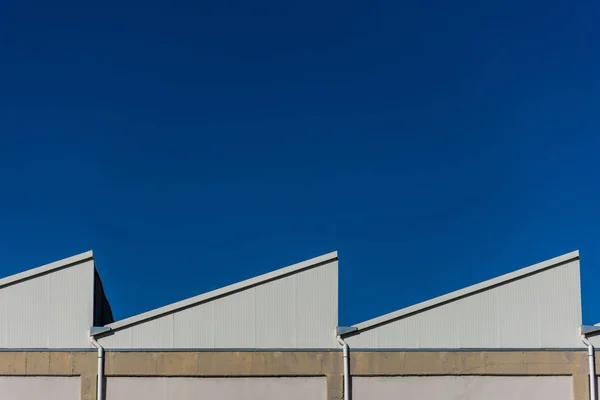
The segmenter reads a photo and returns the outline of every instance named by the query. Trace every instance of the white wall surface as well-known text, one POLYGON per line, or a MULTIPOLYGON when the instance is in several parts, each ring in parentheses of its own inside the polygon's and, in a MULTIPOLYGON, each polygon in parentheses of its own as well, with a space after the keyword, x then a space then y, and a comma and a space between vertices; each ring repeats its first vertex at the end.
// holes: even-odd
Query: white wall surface
POLYGON ((530 377, 486 376, 440 376, 438 377, 354 377, 352 381, 354 400, 508 400, 571 400, 573 397, 571 376, 534 376, 530 377))
POLYGON ((107 399, 116 400, 142 399, 147 400, 269 400, 326 400, 326 377, 262 378, 152 378, 110 377, 107 381, 107 399))
POLYGON ((88 331, 93 321, 93 300, 94 266, 93 259, 80 264, 54 271, 6 286, 0 288, 0 348, 31 348, 40 349, 45 348, 64 349, 89 348, 90 344, 88 331))
POLYGON ((336 259, 329 263, 264 283, 146 321, 114 331, 111 335, 100 337, 99 341, 106 348, 114 349, 207 348, 221 349, 300 348, 338 348, 334 333, 338 320, 338 263, 336 259))
POLYGON ((355 349, 376 348, 469 348, 473 349, 488 348, 582 348, 578 331, 581 321, 579 259, 528 276, 428 309, 421 311, 364 331, 357 335, 345 338, 350 347, 355 349))
POLYGON ((600 347, 600 335, 598 334, 596 334, 596 335, 588 337, 588 339, 596 349, 599 349, 600 347))
POLYGON ((0 376, 0 399, 13 400, 47 400, 51 399, 62 400, 79 400, 81 391, 80 377, 41 377, 37 376, 21 377, 16 376, 12 377, 0 376))

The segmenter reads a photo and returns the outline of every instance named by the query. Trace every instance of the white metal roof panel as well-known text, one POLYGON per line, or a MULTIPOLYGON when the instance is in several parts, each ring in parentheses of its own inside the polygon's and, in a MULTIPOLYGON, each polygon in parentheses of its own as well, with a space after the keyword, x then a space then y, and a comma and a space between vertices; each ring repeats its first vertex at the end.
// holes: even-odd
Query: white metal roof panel
POLYGON ((90 348, 88 331, 93 319, 94 262, 91 251, 21 273, 0 280, 0 348, 24 349, 67 348, 90 348))
POLYGON ((35 268, 0 279, 0 288, 42 275, 54 271, 87 261, 93 259, 93 251, 89 251, 57 261, 35 268))
POLYGON ((573 348, 581 346, 577 330, 581 322, 579 263, 579 252, 573 252, 502 276, 356 325, 357 331, 346 334, 349 345, 355 348, 556 348, 573 348))
POLYGON ((170 348, 248 349, 261 348, 337 348, 334 333, 337 322, 337 252, 328 254, 198 296, 130 318, 107 325, 111 332, 99 336, 100 343, 107 348, 119 349, 170 348))

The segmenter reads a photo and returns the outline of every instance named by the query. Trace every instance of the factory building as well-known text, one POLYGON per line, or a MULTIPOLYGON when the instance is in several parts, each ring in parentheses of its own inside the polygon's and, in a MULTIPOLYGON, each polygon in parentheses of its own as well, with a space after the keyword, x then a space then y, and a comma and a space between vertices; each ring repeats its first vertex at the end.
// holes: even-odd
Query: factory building
POLYGON ((338 327, 338 254, 331 253, 126 319, 114 321, 91 251, 0 280, 0 399, 22 400, 53 399, 76 400, 180 399, 307 400, 461 399, 484 400, 508 399, 521 400, 597 400, 594 346, 600 344, 600 327, 582 325, 579 252, 573 252, 407 308, 348 327, 338 327))

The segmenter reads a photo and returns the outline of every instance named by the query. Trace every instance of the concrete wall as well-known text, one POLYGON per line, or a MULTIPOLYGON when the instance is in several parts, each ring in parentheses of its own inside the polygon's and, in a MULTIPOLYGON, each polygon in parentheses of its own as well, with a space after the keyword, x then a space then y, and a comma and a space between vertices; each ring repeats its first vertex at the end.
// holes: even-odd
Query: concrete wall
POLYGON ((49 399, 72 400, 79 400, 80 396, 80 383, 78 377, 8 377, 4 376, 0 378, 0 399, 15 400, 45 400, 49 399))
POLYGON ((355 400, 422 400, 426 399, 447 400, 463 399, 476 400, 571 400, 573 396, 573 385, 571 377, 566 376, 437 376, 435 377, 359 377, 353 379, 353 395, 355 400))
POLYGON ((244 378, 148 378, 115 377, 107 380, 107 399, 114 400, 143 399, 148 400, 199 400, 206 399, 235 400, 268 400, 272 399, 301 400, 326 400, 326 381, 324 377, 318 377, 244 378))
MULTIPOLYGON (((318 398, 329 400, 343 400, 342 357, 341 351, 283 352, 116 352, 106 352, 105 369, 110 392, 115 396, 132 392, 130 398, 145 398, 142 392, 147 384, 158 386, 174 398, 186 398, 169 379, 184 379, 188 392, 201 399, 199 392, 223 391, 224 395, 235 396, 244 378, 256 391, 267 390, 265 382, 271 382, 271 378, 287 378, 273 382, 287 382, 285 386, 293 389, 279 398, 289 398, 291 393, 318 390, 318 397, 303 396, 307 399, 318 398)), ((421 382, 423 387, 414 389, 417 393, 442 384, 436 379, 442 376, 460 378, 454 384, 457 388, 461 382, 471 382, 476 391, 469 392, 474 400, 488 389, 499 390, 506 386, 499 378, 508 376, 520 378, 515 387, 522 391, 503 397, 512 398, 529 389, 536 397, 548 385, 553 388, 553 394, 563 394, 570 387, 572 400, 589 400, 586 351, 424 352, 399 352, 351 352, 351 373, 358 400, 365 386, 360 382, 365 379, 367 390, 374 395, 381 392, 385 397, 390 390, 405 390, 406 382, 421 382), (412 381, 399 381, 404 377, 412 377, 412 381), (492 381, 481 380, 482 376, 492 381)), ((34 382, 40 377, 71 377, 79 383, 79 399, 94 400, 96 396, 97 361, 95 351, 83 352, 0 352, 0 377, 7 379, 17 378, 34 382)), ((41 387, 33 393, 26 391, 30 388, 21 386, 28 399, 45 390, 41 387)), ((0 399, 12 397, 2 396, 0 391, 0 399)))

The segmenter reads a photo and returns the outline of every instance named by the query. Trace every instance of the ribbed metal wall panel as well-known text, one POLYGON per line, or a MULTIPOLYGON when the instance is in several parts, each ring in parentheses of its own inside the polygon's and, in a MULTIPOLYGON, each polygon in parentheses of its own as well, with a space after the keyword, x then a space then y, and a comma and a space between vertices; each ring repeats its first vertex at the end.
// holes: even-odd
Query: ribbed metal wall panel
POLYGON ((295 347, 297 335, 297 321, 298 315, 296 306, 298 302, 297 299, 297 291, 302 290, 297 285, 297 274, 284 279, 272 282, 262 287, 255 288, 256 316, 256 347, 272 347, 268 344, 276 343, 278 347, 286 348, 295 347), (269 321, 269 324, 260 324, 259 321, 269 321))
POLYGON ((103 336, 102 338, 97 340, 106 348, 125 348, 127 349, 132 347, 132 335, 133 329, 121 330, 118 335, 111 334, 107 336, 103 336))
POLYGON ((346 339, 350 347, 355 349, 382 348, 449 348, 574 348, 581 347, 578 329, 581 323, 579 259, 557 266, 483 291, 370 328, 346 339))
POLYGON ((295 325, 296 338, 293 347, 302 348, 311 348, 316 343, 320 343, 323 347, 327 343, 331 343, 330 347, 339 348, 334 336, 335 328, 338 323, 338 272, 336 260, 335 267, 318 268, 314 275, 300 274, 295 276, 296 289, 295 294, 296 298, 295 309, 296 320, 295 325), (320 282, 315 287, 315 281, 320 282))
POLYGON ((214 308, 212 302, 208 302, 201 306, 189 308, 180 312, 173 314, 174 322, 174 340, 180 348, 191 348, 198 347, 202 348, 206 347, 211 348, 215 348, 215 329, 213 329, 212 323, 206 323, 206 321, 213 321, 214 318, 213 313, 214 308))
MULTIPOLYGON (((215 348, 226 348, 230 347, 249 348, 255 347, 257 326, 259 321, 256 317, 256 309, 261 305, 257 301, 256 294, 256 290, 264 290, 271 284, 266 284, 265 287, 252 288, 235 294, 218 299, 212 303, 213 313, 213 317, 211 324, 215 332, 213 339, 215 348)), ((265 321, 268 325, 270 321, 265 321)))
POLYGON ((159 318, 154 320, 149 321, 146 325, 139 325, 131 327, 131 343, 137 343, 142 348, 153 348, 168 347, 172 346, 173 340, 173 315, 168 315, 163 318, 159 318), (151 336, 147 334, 149 331, 153 333, 151 336))
POLYGON ((600 348, 600 334, 596 334, 598 335, 591 336, 588 338, 589 340, 593 345, 596 349, 600 348))
POLYGON ((114 331, 108 336, 98 338, 105 348, 114 349, 173 348, 243 349, 266 348, 288 349, 299 348, 338 348, 334 333, 337 323, 337 275, 338 261, 334 261, 273 280, 165 315, 114 331))
POLYGON ((90 344, 88 331, 93 321, 93 296, 94 266, 93 259, 79 264, 8 285, 0 288, 0 348, 89 348, 90 344))

